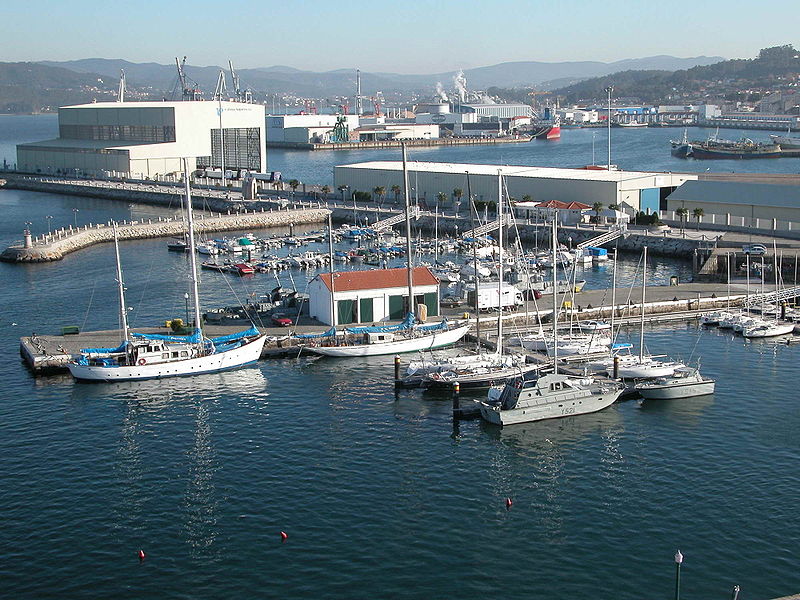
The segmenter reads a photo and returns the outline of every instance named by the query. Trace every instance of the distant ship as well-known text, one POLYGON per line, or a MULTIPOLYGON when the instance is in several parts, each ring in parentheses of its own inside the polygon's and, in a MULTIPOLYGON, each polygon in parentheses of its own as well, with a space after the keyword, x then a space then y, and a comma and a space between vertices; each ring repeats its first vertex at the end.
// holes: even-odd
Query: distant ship
POLYGON ((677 141, 675 140, 670 141, 672 155, 681 158, 687 158, 692 155, 693 148, 691 143, 688 140, 688 133, 686 129, 684 129, 683 138, 677 141))
POLYGON ((738 141, 716 140, 711 139, 704 142, 691 142, 691 156, 696 159, 743 159, 776 158, 781 157, 781 145, 773 143, 767 144, 755 142, 747 138, 738 141))
POLYGON ((770 135, 770 137, 774 143, 780 145, 782 150, 800 150, 800 137, 790 137, 787 131, 787 135, 783 136, 775 135, 770 135))
POLYGON ((637 128, 646 127, 649 125, 645 122, 636 121, 622 122, 617 122, 612 123, 613 127, 629 128, 637 128))
POLYGON ((532 137, 545 140, 560 139, 561 135, 561 127, 559 115, 555 113, 551 107, 545 107, 543 116, 538 122, 533 125, 532 137))

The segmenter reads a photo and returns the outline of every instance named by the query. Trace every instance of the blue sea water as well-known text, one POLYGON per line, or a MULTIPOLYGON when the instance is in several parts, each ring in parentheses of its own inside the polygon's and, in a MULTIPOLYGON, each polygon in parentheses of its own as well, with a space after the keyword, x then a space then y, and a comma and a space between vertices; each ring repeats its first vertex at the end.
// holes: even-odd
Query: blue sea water
MULTIPOLYGON (((0 265, 0 511, 2 515, 0 595, 10 598, 488 598, 609 598, 634 600, 673 596, 675 549, 683 551, 682 598, 726 597, 734 583, 742 586, 742 598, 770 598, 800 591, 800 565, 795 549, 800 530, 794 494, 800 484, 800 412, 793 387, 799 347, 743 340, 728 333, 684 324, 646 328, 648 349, 702 362, 703 372, 719 381, 715 396, 662 403, 622 402, 600 413, 498 430, 475 420, 452 424, 449 398, 392 389, 391 357, 354 361, 320 359, 274 360, 240 371, 176 380, 109 385, 76 384, 67 376, 33 378, 17 354, 19 336, 56 331, 67 323, 98 330, 117 326, 112 247, 91 247, 50 265, 0 265)), ((162 239, 122 244, 128 298, 135 325, 149 325, 184 312, 186 257, 166 252, 162 239)), ((0 189, 0 246, 15 241, 25 220, 45 228, 48 214, 56 224, 170 214, 168 209, 0 189)), ((204 274, 203 303, 212 307, 274 286, 268 277, 242 279, 204 274)), ((663 278, 686 265, 663 260, 653 265, 663 278)), ((620 270, 632 281, 636 260, 624 258, 620 270)), ((598 288, 609 275, 593 271, 587 278, 598 288)))

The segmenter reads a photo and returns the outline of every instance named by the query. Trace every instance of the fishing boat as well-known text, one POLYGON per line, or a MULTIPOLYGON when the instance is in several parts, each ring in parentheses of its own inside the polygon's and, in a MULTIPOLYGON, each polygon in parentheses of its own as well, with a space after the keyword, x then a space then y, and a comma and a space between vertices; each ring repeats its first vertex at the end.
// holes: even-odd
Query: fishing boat
MULTIPOLYGON (((434 324, 417 323, 416 317, 412 312, 408 312, 404 321, 398 324, 349 327, 338 329, 335 325, 327 331, 319 334, 295 334, 297 338, 306 350, 315 354, 334 357, 361 357, 424 351, 451 345, 463 338, 469 330, 471 324, 467 321, 450 322, 446 319, 434 324)), ((411 217, 406 148, 402 144, 406 227, 406 266, 408 286, 408 299, 414 299, 414 269, 412 263, 411 238, 411 217)), ((330 261, 330 272, 326 283, 333 299, 334 263, 330 261)), ((329 248, 332 248, 332 238, 329 234, 329 248)))
POLYGON ((676 157, 681 158, 687 158, 693 155, 693 148, 692 144, 688 139, 688 133, 686 129, 684 129, 683 138, 680 140, 670 140, 671 148, 671 154, 676 157))
POLYGON ((715 387, 715 380, 701 375, 698 368, 693 368, 684 366, 675 370, 673 374, 668 376, 657 378, 651 381, 636 383, 635 388, 644 399, 676 399, 713 394, 715 387))
POLYGON ((129 330, 117 233, 114 225, 114 235, 120 314, 123 331, 123 341, 117 348, 83 348, 77 357, 67 365, 75 379, 91 381, 125 381, 194 375, 238 368, 256 362, 260 356, 267 337, 254 326, 245 331, 216 338, 207 338, 202 334, 193 217, 187 164, 184 159, 184 176, 195 330, 190 336, 183 336, 134 333, 129 330))
POLYGON ((733 141, 710 139, 703 142, 692 142, 692 157, 696 159, 744 159, 777 158, 782 155, 781 146, 773 143, 765 144, 745 138, 739 141, 733 141))
POLYGON ((772 135, 769 136, 775 144, 778 144, 782 150, 800 150, 800 137, 794 137, 790 136, 791 132, 790 128, 784 136, 772 135))

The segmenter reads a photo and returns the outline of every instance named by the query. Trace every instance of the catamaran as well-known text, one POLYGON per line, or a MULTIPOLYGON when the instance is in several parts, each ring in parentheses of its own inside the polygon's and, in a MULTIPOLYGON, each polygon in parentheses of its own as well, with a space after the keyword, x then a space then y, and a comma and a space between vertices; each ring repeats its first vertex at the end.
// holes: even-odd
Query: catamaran
POLYGON ((207 338, 202 334, 194 228, 188 169, 184 158, 184 176, 192 289, 195 328, 192 335, 184 336, 136 333, 129 330, 116 224, 114 227, 114 235, 118 290, 123 339, 117 348, 88 348, 80 350, 80 355, 67 365, 75 379, 91 381, 125 381, 195 375, 233 369, 254 363, 260 358, 266 338, 254 325, 246 331, 215 338, 207 338))

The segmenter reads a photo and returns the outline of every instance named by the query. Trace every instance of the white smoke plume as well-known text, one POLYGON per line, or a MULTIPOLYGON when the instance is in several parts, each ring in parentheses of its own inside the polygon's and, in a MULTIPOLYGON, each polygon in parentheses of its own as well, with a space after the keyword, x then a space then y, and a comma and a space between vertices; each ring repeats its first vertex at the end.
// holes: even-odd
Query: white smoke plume
POLYGON ((437 82, 436 85, 436 93, 439 99, 440 99, 445 102, 449 100, 441 82, 437 82))
POLYGON ((467 91, 467 81, 462 68, 461 68, 453 79, 454 85, 457 93, 461 102, 465 102, 467 91))

